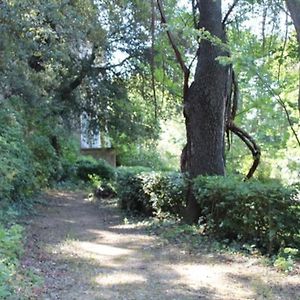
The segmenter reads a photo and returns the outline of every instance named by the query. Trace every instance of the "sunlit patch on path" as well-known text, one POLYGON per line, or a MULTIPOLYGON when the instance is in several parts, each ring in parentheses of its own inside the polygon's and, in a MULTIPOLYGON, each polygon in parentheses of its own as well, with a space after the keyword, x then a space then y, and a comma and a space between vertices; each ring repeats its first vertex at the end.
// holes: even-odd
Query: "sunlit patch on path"
POLYGON ((29 234, 24 264, 34 268, 45 280, 44 293, 36 299, 85 299, 110 299, 114 300, 147 299, 205 299, 209 300, 220 299, 272 299, 295 300, 300 293, 300 279, 296 276, 285 276, 252 260, 233 256, 229 258, 220 257, 215 253, 189 253, 179 250, 176 245, 162 243, 158 237, 149 236, 144 229, 133 224, 124 224, 120 212, 113 203, 102 202, 97 208, 93 203, 86 201, 83 194, 77 193, 52 191, 45 195, 46 205, 40 206, 38 216, 34 217, 28 230, 29 234))

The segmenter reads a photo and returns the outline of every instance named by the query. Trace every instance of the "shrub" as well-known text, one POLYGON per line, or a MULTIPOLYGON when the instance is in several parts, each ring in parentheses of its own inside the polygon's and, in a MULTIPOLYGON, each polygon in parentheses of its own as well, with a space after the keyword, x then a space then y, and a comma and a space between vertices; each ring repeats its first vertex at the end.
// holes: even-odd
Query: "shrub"
POLYGON ((284 248, 282 249, 281 249, 277 256, 276 256, 273 264, 275 268, 280 269, 278 270, 288 272, 293 270, 295 263, 295 257, 298 255, 299 251, 298 249, 292 248, 284 248))
POLYGON ((147 172, 142 172, 148 169, 141 167, 123 167, 117 169, 117 194, 119 198, 121 208, 124 209, 138 212, 142 213, 146 215, 150 215, 154 212, 150 204, 150 197, 144 193, 143 188, 143 184, 141 176, 147 172))
POLYGON ((101 179, 98 175, 89 175, 90 180, 92 184, 93 190, 93 194, 98 198, 112 198, 116 196, 116 191, 115 186, 113 181, 109 181, 101 179))
POLYGON ((31 195, 36 188, 35 170, 33 166, 33 159, 32 154, 26 143, 24 137, 25 133, 22 124, 23 120, 19 113, 10 108, 4 107, 1 104, 0 109, 0 122, 2 125, 0 128, 0 147, 1 151, 0 162, 0 200, 13 200, 22 199, 31 195))
POLYGON ((150 172, 152 173, 146 174, 142 177, 143 181, 143 190, 145 194, 150 196, 151 205, 156 215, 174 215, 179 216, 182 211, 184 206, 187 187, 186 182, 184 175, 178 172, 150 172))
POLYGON ((90 180, 89 175, 96 175, 100 176, 100 178, 107 180, 109 180, 114 179, 115 175, 115 171, 113 167, 103 160, 97 160, 91 157, 87 156, 82 156, 75 162, 76 175, 82 180, 86 181, 90 180))
POLYGON ((14 225, 7 229, 0 226, 0 276, 0 299, 6 299, 9 297, 14 295, 14 283, 20 256, 22 253, 22 234, 23 228, 18 225, 14 225))
POLYGON ((253 243, 260 248, 270 253, 279 250, 280 247, 294 247, 299 246, 300 212, 300 201, 296 199, 297 189, 292 187, 286 187, 276 181, 263 183, 256 181, 252 181, 242 182, 239 178, 231 177, 200 177, 194 180, 194 190, 195 196, 201 207, 204 221, 208 232, 212 233, 216 236, 224 239, 245 241, 253 243))
POLYGON ((58 180, 61 176, 62 172, 62 168, 60 160, 50 142, 49 138, 37 132, 35 132, 28 138, 27 142, 33 157, 33 165, 35 172, 35 176, 38 182, 38 187, 44 187, 53 182, 58 180))
POLYGON ((184 176, 177 172, 151 172, 139 167, 140 168, 123 168, 117 172, 117 190, 120 201, 121 208, 140 212, 146 215, 151 215, 155 214, 160 216, 168 214, 178 216, 182 210, 185 196, 185 188, 186 186, 184 176))
POLYGON ((61 148, 62 156, 60 160, 61 160, 62 172, 61 176, 59 180, 60 182, 69 180, 76 179, 76 169, 75 165, 79 155, 79 146, 77 141, 75 138, 62 136, 65 138, 60 140, 60 144, 61 142, 61 148))

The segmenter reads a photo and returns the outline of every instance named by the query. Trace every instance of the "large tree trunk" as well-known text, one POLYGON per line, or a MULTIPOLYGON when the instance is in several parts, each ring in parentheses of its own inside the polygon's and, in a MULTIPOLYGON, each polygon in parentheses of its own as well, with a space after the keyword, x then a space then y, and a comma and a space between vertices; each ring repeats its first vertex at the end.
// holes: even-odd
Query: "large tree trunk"
MULTIPOLYGON (((290 13, 294 26, 296 30, 298 43, 299 51, 300 53, 300 0, 286 0, 287 7, 290 13)), ((298 101, 298 105, 299 115, 300 113, 300 66, 299 69, 299 88, 298 101)))
POLYGON ((300 0, 286 0, 287 7, 289 11, 294 25, 296 30, 298 42, 300 45, 300 0))
MULTIPOLYGON (((201 40, 197 54, 197 64, 194 81, 189 88, 185 96, 184 103, 184 113, 186 124, 187 137, 186 156, 186 168, 191 178, 194 178, 199 175, 225 175, 225 166, 223 154, 224 150, 224 121, 226 94, 226 87, 228 68, 221 65, 216 59, 218 56, 225 55, 220 48, 220 46, 215 44, 208 40, 201 40)), ((208 1, 206 0, 199 0, 200 21, 199 26, 208 31, 211 35, 224 40, 224 33, 222 25, 222 21, 221 0, 208 1)), ((195 199, 191 190, 189 190, 187 205, 185 216, 185 221, 189 223, 197 222, 200 215, 200 209, 195 199)))

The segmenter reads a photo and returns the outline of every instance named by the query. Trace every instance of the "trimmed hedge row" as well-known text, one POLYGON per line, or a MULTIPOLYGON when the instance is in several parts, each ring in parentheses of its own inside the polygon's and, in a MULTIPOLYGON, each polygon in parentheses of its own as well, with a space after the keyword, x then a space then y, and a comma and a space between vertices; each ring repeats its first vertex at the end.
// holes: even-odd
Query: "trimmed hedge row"
MULTIPOLYGON (((221 239, 235 240, 252 243, 258 247, 270 253, 276 251, 281 247, 300 247, 300 209, 299 190, 295 187, 285 187, 279 182, 273 181, 267 182, 251 181, 243 182, 240 178, 230 177, 198 177, 192 182, 194 194, 202 210, 202 215, 199 221, 205 228, 205 232, 221 239)), ((185 176, 177 172, 152 172, 143 168, 120 168, 117 172, 117 193, 120 200, 121 208, 142 213, 146 215, 156 215, 160 216, 171 215, 180 216, 184 208, 188 181, 185 176)))
POLYGON ((195 179, 193 187, 195 196, 201 207, 203 217, 202 221, 206 226, 206 230, 214 235, 223 239, 238 240, 245 242, 251 242, 260 248, 270 253, 276 251, 281 247, 296 247, 300 245, 300 201, 297 187, 285 187, 281 183, 274 181, 265 183, 257 181, 250 181, 244 182, 235 177, 215 177, 199 177, 195 179))
POLYGON ((161 216, 166 214, 179 215, 183 208, 185 198, 186 182, 183 175, 177 172, 152 172, 145 168, 136 167, 132 168, 119 168, 117 172, 117 192, 120 202, 121 208, 142 213, 149 216, 152 215, 156 215, 161 216))

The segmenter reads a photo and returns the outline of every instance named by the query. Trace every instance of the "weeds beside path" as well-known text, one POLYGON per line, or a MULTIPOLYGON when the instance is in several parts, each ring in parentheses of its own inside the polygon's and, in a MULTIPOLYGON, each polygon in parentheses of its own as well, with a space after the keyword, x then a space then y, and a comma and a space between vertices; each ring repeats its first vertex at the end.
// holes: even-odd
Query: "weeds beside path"
POLYGON ((300 299, 300 279, 298 275, 288 276, 276 272, 272 269, 261 265, 257 259, 234 255, 220 255, 214 252, 204 251, 200 253, 191 253, 181 250, 173 243, 163 243, 160 238, 148 235, 146 231, 138 226, 124 224, 122 215, 113 202, 102 202, 98 206, 86 200, 84 193, 51 191, 44 195, 47 204, 39 206, 37 215, 30 220, 27 228, 28 234, 26 246, 26 252, 22 263, 25 268, 32 268, 44 278, 44 285, 35 290, 36 299, 60 299, 64 300, 73 299, 83 300, 96 299, 128 300, 133 299, 207 299, 211 300, 218 299, 223 300, 232 299, 300 299))

